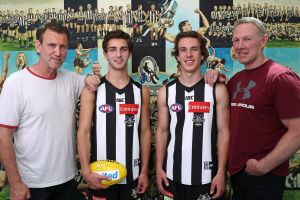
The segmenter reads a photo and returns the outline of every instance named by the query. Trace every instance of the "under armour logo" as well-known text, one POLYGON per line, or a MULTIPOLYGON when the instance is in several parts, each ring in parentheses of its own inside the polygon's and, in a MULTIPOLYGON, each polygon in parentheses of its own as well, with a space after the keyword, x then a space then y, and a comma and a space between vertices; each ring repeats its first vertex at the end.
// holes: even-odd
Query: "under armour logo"
POLYGON ((245 88, 243 88, 241 87, 242 81, 238 82, 236 86, 236 90, 233 95, 233 99, 235 99, 237 96, 239 92, 243 92, 244 94, 242 98, 243 99, 247 99, 251 97, 251 95, 250 90, 256 86, 256 83, 252 80, 250 80, 247 87, 245 88))

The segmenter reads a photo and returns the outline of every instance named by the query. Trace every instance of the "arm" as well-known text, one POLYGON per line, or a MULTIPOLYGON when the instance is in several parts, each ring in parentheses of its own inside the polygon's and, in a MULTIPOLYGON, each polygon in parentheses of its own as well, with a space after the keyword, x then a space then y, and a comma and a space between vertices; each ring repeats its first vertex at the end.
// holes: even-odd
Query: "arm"
POLYGON ((198 29, 197 32, 200 34, 204 35, 207 31, 209 27, 210 26, 208 21, 204 14, 203 13, 200 9, 195 9, 195 10, 194 12, 199 14, 201 19, 202 19, 203 25, 203 26, 198 29))
POLYGON ((300 147, 300 117, 296 118, 286 119, 281 120, 283 124, 287 127, 288 131, 284 134, 277 144, 273 150, 262 159, 261 160, 249 159, 246 164, 246 168, 245 170, 250 174, 252 174, 258 176, 265 174, 269 172, 290 158, 300 147))
POLYGON ((163 171, 163 166, 164 158, 166 150, 168 135, 168 124, 169 118, 168 111, 168 107, 166 103, 166 87, 162 87, 159 91, 158 98, 158 125, 156 133, 156 179, 158 187, 162 194, 165 194, 166 192, 163 187, 163 182, 167 185, 169 184, 164 169, 163 171))
POLYGON ((169 33, 165 33, 164 36, 165 39, 170 42, 174 43, 175 41, 175 36, 173 34, 169 33))
POLYGON ((218 158, 218 168, 217 175, 213 179, 211 186, 211 194, 214 193, 213 198, 218 198, 222 195, 225 190, 225 186, 226 180, 225 182, 227 167, 228 153, 230 133, 230 124, 229 101, 229 97, 227 89, 224 84, 217 83, 216 88, 216 104, 217 122, 217 126, 218 136, 217 140, 218 158))
POLYGON ((139 193, 144 193, 147 188, 149 184, 148 179, 148 168, 150 156, 151 137, 150 120, 149 112, 150 106, 150 97, 149 90, 147 87, 143 86, 142 91, 143 97, 142 97, 141 118, 141 164, 142 162, 141 168, 141 172, 139 176, 137 191, 139 193))
POLYGON ((15 200, 23 200, 28 199, 30 198, 30 194, 29 190, 22 180, 18 170, 17 168, 15 150, 14 151, 13 140, 13 134, 15 130, 10 128, 0 127, 0 156, 7 175, 10 187, 10 199, 15 200))
POLYGON ((6 79, 6 78, 8 71, 8 61, 10 54, 5 54, 4 59, 5 59, 4 62, 4 67, 3 72, 0 78, 0 87, 1 89, 4 82, 6 79))
POLYGON ((107 187, 100 184, 101 180, 104 179, 108 179, 95 173, 92 173, 90 169, 90 152, 91 146, 90 141, 91 133, 91 129, 93 114, 95 104, 94 100, 95 98, 95 94, 88 91, 89 90, 85 87, 82 92, 81 95, 81 106, 79 118, 79 126, 77 134, 77 136, 78 152, 82 171, 83 176, 85 179, 88 185, 91 189, 100 189, 107 188, 107 187))

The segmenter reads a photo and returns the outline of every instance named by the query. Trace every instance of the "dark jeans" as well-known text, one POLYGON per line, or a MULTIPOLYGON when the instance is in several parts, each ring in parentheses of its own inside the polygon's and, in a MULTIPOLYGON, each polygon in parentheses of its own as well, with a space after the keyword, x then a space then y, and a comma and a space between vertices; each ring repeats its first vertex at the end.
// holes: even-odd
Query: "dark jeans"
POLYGON ((255 176, 248 174, 244 170, 230 177, 233 191, 233 200, 280 200, 283 198, 283 194, 285 186, 285 176, 279 176, 269 173, 262 176, 255 176))
POLYGON ((71 200, 75 199, 73 198, 75 194, 78 194, 77 186, 73 179, 67 182, 62 184, 44 188, 30 188, 31 198, 30 200, 71 200))

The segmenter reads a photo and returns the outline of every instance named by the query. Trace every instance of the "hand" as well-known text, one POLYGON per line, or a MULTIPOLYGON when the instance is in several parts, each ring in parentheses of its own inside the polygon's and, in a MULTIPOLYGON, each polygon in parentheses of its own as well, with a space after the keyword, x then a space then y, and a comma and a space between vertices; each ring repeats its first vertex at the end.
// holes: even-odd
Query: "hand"
POLYGON ((201 12, 202 11, 198 8, 194 10, 194 12, 200 14, 201 12))
POLYGON ((8 60, 10 56, 9 52, 8 54, 7 52, 4 56, 5 60, 8 60))
POLYGON ((246 162, 246 166, 245 170, 248 174, 257 176, 261 176, 269 172, 268 171, 263 165, 263 162, 261 161, 259 161, 255 159, 250 159, 246 162))
POLYGON ((10 184, 10 200, 26 200, 31 198, 30 192, 26 185, 22 182, 17 182, 19 183, 10 184))
POLYGON ((208 85, 213 86, 214 83, 216 83, 219 77, 220 73, 218 70, 210 70, 206 72, 204 76, 205 83, 210 84, 208 85))
POLYGON ((107 189, 108 187, 109 186, 102 185, 101 182, 103 180, 110 180, 110 178, 109 177, 100 175, 96 173, 89 173, 85 175, 84 174, 84 178, 87 183, 89 188, 94 189, 92 190, 107 189))
POLYGON ((86 77, 84 81, 85 85, 90 92, 94 93, 97 89, 98 85, 101 83, 100 79, 98 75, 90 75, 86 76, 86 77))
POLYGON ((137 193, 141 194, 145 192, 149 184, 148 178, 148 174, 146 173, 141 173, 138 180, 137 193))
POLYGON ((165 173, 162 169, 156 169, 156 180, 159 191, 164 195, 166 195, 167 191, 165 190, 164 189, 162 183, 165 182, 163 183, 167 186, 169 186, 169 183, 165 173))
POLYGON ((225 182, 226 184, 225 178, 225 174, 223 173, 218 173, 213 179, 212 184, 211 182, 210 193, 212 196, 213 194, 212 199, 215 199, 221 197, 225 190, 225 182))

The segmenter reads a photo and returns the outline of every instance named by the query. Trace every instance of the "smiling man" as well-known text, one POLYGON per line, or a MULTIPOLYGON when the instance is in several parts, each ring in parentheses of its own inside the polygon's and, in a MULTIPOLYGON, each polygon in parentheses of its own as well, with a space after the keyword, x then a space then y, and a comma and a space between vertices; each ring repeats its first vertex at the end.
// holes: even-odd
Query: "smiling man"
POLYGON ((47 23, 36 32, 37 38, 35 45, 36 50, 39 55, 39 59, 37 63, 30 68, 26 68, 14 73, 5 81, 0 98, 0 156, 7 174, 10 187, 10 199, 15 200, 22 200, 29 199, 33 200, 60 199, 71 199, 76 187, 71 183, 76 173, 75 156, 75 108, 76 102, 84 85, 82 77, 72 72, 62 71, 59 69, 62 65, 67 54, 69 34, 67 28, 54 23, 47 23))
POLYGON ((81 97, 81 108, 79 121, 78 138, 78 151, 83 175, 90 189, 89 199, 126 200, 140 200, 148 185, 148 167, 150 152, 151 134, 149 116, 149 90, 145 87, 134 81, 128 76, 128 60, 131 56, 133 47, 132 40, 128 34, 120 30, 116 30, 108 33, 105 37, 102 44, 104 55, 109 65, 108 73, 101 79, 101 83, 98 87, 95 93, 90 93, 88 89, 84 87, 81 97), (90 171, 90 163, 99 160, 115 160, 123 164, 127 169, 127 176, 120 184, 114 185, 108 188, 100 184, 100 180, 104 177, 90 171))
POLYGON ((288 173, 288 160, 300 147, 300 80, 298 76, 288 68, 283 66, 264 56, 263 50, 268 40, 268 36, 265 28, 261 21, 252 17, 244 17, 235 22, 233 36, 233 47, 235 54, 237 60, 246 67, 235 75, 228 81, 228 88, 230 96, 231 108, 231 135, 229 157, 229 172, 231 175, 231 184, 233 188, 233 200, 261 200, 268 199, 277 200, 282 199, 285 185, 285 177, 288 173))
POLYGON ((221 197, 225 189, 225 181, 229 139, 229 101, 227 89, 224 84, 217 84, 212 87, 205 83, 200 70, 200 66, 208 56, 208 51, 206 47, 206 40, 194 31, 179 33, 175 39, 175 45, 173 55, 181 66, 181 75, 177 78, 159 90, 158 101, 158 126, 156 134, 156 178, 159 189, 163 194, 171 197, 175 200, 190 200, 218 198, 221 197))

